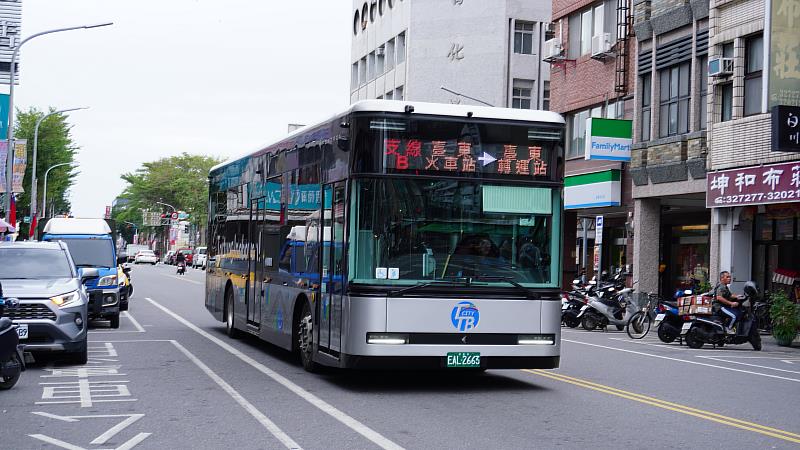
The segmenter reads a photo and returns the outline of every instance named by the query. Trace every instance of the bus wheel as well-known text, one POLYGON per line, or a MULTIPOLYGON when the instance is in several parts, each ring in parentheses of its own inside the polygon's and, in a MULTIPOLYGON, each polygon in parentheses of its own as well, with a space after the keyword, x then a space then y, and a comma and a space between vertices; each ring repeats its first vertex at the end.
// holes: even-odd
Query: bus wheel
POLYGON ((307 372, 314 372, 318 371, 318 364, 313 361, 313 322, 310 307, 307 301, 304 301, 302 312, 299 316, 296 326, 298 339, 298 346, 303 367, 307 372))
POLYGON ((239 336, 239 332, 234 326, 234 300, 232 290, 228 289, 226 292, 225 299, 226 333, 227 331, 228 336, 235 339, 239 336))

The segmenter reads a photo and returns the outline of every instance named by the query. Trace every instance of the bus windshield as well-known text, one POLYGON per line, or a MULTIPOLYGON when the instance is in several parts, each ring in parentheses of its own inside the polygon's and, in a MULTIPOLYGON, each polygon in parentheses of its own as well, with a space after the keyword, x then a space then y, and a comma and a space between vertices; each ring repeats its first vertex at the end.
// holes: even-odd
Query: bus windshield
MULTIPOLYGON (((352 195, 353 227, 351 231, 350 280, 354 283, 396 285, 413 285, 430 281, 460 278, 512 280, 526 287, 556 287, 559 283, 558 273, 560 248, 560 192, 556 189, 473 180, 456 180, 401 178, 355 179, 352 195)), ((496 281, 485 284, 500 286, 508 282, 496 281)))

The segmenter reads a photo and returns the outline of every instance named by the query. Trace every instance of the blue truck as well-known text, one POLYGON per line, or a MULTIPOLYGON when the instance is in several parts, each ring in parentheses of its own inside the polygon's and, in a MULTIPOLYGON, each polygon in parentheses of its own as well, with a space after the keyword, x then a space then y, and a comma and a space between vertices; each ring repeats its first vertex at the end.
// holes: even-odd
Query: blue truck
POLYGON ((103 219, 52 218, 48 221, 44 228, 42 241, 60 241, 65 243, 68 247, 76 266, 80 272, 87 268, 97 269, 100 277, 87 283, 86 288, 89 295, 89 319, 109 320, 112 328, 119 328, 120 300, 120 290, 117 265, 123 262, 124 256, 117 255, 114 236, 111 226, 103 219))

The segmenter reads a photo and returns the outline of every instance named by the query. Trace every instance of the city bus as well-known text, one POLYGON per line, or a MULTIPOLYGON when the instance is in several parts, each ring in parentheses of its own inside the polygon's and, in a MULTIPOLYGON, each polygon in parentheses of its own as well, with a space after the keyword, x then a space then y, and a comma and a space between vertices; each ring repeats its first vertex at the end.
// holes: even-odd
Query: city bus
POLYGON ((560 293, 562 260, 563 118, 554 112, 415 102, 371 100, 356 103, 328 120, 302 129, 256 151, 212 168, 209 174, 208 254, 205 306, 233 337, 246 333, 298 354, 304 368, 313 372, 321 366, 344 368, 419 368, 448 369, 556 368, 560 359, 560 293))

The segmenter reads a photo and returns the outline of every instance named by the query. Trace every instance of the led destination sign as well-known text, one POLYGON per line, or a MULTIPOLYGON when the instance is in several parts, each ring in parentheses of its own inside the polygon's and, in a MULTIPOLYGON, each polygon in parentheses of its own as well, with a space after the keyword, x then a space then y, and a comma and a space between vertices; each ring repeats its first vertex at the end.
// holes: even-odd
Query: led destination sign
POLYGON ((451 140, 425 141, 417 139, 404 139, 390 138, 384 140, 385 168, 400 171, 425 171, 459 173, 473 173, 538 177, 548 177, 550 170, 550 152, 539 146, 530 146, 506 144, 488 144, 474 145, 470 142, 451 140))

